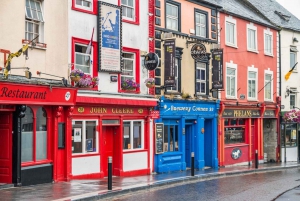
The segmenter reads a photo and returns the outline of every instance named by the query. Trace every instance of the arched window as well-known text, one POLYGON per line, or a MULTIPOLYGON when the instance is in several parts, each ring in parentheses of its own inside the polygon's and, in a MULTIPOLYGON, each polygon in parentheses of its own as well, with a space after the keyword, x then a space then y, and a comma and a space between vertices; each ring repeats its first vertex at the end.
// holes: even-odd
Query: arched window
POLYGON ((38 161, 47 160, 47 113, 43 107, 33 108, 27 107, 25 114, 25 116, 21 121, 22 134, 21 157, 22 162, 30 163, 34 163, 38 161))

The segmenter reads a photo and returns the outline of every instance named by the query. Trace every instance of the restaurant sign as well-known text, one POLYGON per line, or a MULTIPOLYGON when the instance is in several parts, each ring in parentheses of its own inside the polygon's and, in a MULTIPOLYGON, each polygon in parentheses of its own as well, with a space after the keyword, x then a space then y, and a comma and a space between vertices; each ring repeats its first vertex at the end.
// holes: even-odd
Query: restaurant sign
POLYGON ((227 118, 233 117, 231 118, 256 118, 261 116, 260 114, 260 110, 250 110, 234 109, 225 109, 223 112, 222 117, 224 118, 228 117, 227 118))

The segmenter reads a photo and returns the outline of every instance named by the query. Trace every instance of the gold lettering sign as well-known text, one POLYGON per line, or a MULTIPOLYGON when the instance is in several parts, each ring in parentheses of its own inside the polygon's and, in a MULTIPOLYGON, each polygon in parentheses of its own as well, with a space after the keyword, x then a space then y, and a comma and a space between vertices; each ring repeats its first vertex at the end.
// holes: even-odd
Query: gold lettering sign
POLYGON ((143 109, 139 108, 141 109, 138 109, 138 113, 140 114, 143 113, 143 109))
POLYGON ((78 107, 78 111, 79 113, 83 113, 84 111, 84 107, 78 107))
POLYGON ((234 117, 251 117, 252 115, 251 111, 249 110, 234 110, 234 117))
POLYGON ((119 114, 133 114, 134 112, 135 111, 131 108, 112 108, 112 113, 119 114))
POLYGON ((90 113, 95 113, 99 114, 100 112, 100 114, 107 113, 107 109, 106 108, 98 107, 92 107, 90 111, 90 113))

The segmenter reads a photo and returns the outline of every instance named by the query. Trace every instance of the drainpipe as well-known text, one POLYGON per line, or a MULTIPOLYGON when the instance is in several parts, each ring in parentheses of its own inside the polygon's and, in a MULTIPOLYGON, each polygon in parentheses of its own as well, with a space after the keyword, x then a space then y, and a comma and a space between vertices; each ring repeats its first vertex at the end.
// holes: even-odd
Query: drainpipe
MULTIPOLYGON (((279 162, 281 159, 281 137, 280 139, 281 133, 280 134, 281 130, 281 115, 280 117, 281 113, 281 99, 280 97, 279 105, 280 103, 279 108, 280 106, 279 111, 279 116, 278 114, 279 119, 277 120, 278 122, 277 134, 278 144, 279 162)), ((281 35, 280 30, 278 31, 279 39, 278 37, 279 43, 279 69, 278 67, 279 73, 279 96, 281 97, 281 76, 282 78, 281 73, 281 35)), ((286 145, 285 147, 285 152, 286 152, 286 145)), ((285 133, 285 128, 284 131, 285 133)), ((285 142, 285 137, 284 140, 285 142)), ((287 153, 285 153, 283 153, 285 154, 287 153)))

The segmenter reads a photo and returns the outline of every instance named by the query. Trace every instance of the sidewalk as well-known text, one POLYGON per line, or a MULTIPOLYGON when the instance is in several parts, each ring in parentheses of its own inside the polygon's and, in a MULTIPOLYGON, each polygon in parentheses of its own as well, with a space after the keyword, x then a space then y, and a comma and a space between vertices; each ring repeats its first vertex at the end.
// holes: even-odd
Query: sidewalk
POLYGON ((36 200, 42 201, 43 200, 47 201, 52 200, 60 201, 71 200, 97 200, 128 192, 133 192, 138 190, 147 189, 174 183, 182 183, 194 180, 200 180, 224 177, 231 175, 238 175, 258 172, 273 171, 291 168, 300 168, 300 163, 290 162, 288 163, 277 163, 259 164, 258 170, 253 166, 235 166, 216 169, 195 170, 195 174, 192 178, 190 170, 178 172, 159 174, 154 174, 142 176, 130 177, 113 177, 112 185, 113 189, 112 191, 107 190, 107 178, 104 178, 96 180, 73 180, 69 182, 60 182, 51 184, 43 184, 31 186, 18 187, 4 188, 0 189, 0 200, 4 201, 27 200, 33 201, 36 200))

